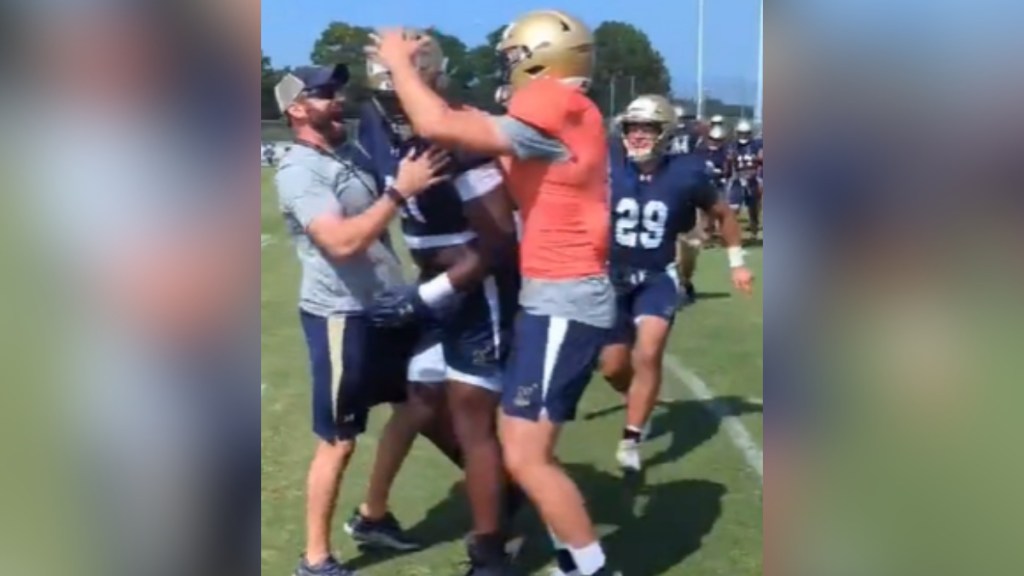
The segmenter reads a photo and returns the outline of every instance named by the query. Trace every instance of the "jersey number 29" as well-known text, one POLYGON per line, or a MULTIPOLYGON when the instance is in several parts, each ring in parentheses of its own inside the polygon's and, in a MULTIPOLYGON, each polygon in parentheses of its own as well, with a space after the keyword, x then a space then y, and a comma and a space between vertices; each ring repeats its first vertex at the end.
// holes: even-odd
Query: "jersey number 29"
POLYGON ((665 233, 668 217, 668 208, 663 202, 655 200, 650 201, 641 206, 635 198, 623 198, 618 203, 615 210, 616 214, 615 234, 617 243, 622 246, 632 248, 639 246, 645 249, 655 249, 661 246, 665 233))

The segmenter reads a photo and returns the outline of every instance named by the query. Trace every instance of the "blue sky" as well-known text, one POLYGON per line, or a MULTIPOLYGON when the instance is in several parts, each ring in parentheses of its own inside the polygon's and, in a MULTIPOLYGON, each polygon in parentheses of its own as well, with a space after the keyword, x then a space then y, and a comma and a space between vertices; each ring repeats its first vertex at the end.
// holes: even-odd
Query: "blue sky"
MULTIPOLYGON (((358 2, 331 0, 264 0, 262 4, 262 48, 276 66, 307 64, 311 47, 329 21, 338 20, 366 26, 406 25, 420 27, 434 26, 459 37, 469 45, 482 43, 487 32, 512 20, 520 13, 539 8, 556 8, 566 10, 595 26, 603 20, 627 21, 645 31, 665 58, 673 79, 675 91, 682 96, 696 94, 697 24, 697 0, 655 0, 645 3, 626 0, 560 0, 556 2, 524 0, 377 0, 358 2)), ((759 0, 706 0, 705 86, 714 95, 752 104, 755 99, 758 60, 759 0)))

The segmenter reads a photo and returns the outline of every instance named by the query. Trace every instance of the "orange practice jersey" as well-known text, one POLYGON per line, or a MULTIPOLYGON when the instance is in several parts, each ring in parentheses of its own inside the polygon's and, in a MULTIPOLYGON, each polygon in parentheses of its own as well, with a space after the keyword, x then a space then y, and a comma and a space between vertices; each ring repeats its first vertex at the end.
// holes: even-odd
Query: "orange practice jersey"
POLYGON ((539 160, 522 161, 511 157, 502 157, 508 191, 519 206, 523 226, 520 252, 522 272, 526 278, 542 280, 564 280, 605 274, 608 255, 610 225, 608 149, 603 116, 593 102, 577 89, 553 79, 538 79, 515 92, 509 104, 509 115, 562 142, 569 152, 569 159, 556 163, 539 160))

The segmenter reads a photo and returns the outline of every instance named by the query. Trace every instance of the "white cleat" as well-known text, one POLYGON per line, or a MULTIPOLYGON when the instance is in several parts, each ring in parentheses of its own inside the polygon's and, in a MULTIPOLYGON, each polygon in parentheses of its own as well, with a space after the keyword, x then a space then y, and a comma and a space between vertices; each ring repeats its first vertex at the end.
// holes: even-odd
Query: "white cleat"
POLYGON ((623 471, 636 473, 641 471, 642 468, 639 450, 639 443, 631 440, 622 440, 619 444, 616 454, 618 462, 623 471))

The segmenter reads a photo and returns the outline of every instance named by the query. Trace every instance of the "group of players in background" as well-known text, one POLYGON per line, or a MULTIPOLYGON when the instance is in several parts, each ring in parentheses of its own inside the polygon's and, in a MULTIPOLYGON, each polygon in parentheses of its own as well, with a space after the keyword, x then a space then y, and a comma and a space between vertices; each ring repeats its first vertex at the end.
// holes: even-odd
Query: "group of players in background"
POLYGON ((496 117, 446 100, 446 61, 438 41, 409 29, 380 31, 367 51, 367 79, 372 98, 359 111, 358 135, 345 134, 343 89, 350 78, 346 66, 295 69, 274 90, 296 140, 279 163, 276 181, 282 211, 303 266, 300 309, 313 377, 313 429, 319 441, 308 478, 307 546, 295 576, 352 576, 331 554, 331 522, 341 481, 372 406, 388 402, 395 409, 381 434, 365 500, 344 527, 356 541, 403 550, 419 548, 388 508, 390 489, 417 435, 426 437, 465 474, 472 524, 467 542, 471 576, 502 576, 513 573, 507 546, 514 514, 528 498, 550 530, 559 576, 620 574, 611 568, 579 491, 554 456, 562 425, 574 420, 581 397, 596 371, 626 397, 627 415, 621 438, 607 439, 624 471, 639 471, 645 430, 659 396, 663 354, 701 243, 698 213, 724 242, 734 288, 749 295, 755 278, 746 265, 737 208, 761 200, 761 152, 745 124, 737 127, 737 144, 727 146, 722 125, 679 133, 680 114, 664 96, 640 96, 617 119, 610 139, 601 113, 586 95, 594 71, 595 45, 592 33, 582 21, 558 10, 541 10, 523 16, 507 27, 498 46, 505 84, 496 96, 508 112, 496 117), (389 223, 400 214, 405 243, 420 275, 416 284, 407 285, 389 236, 389 223), (678 270, 677 239, 685 238, 684 270, 678 270))
MULTIPOLYGON (((730 206, 737 212, 745 208, 749 219, 749 233, 756 238, 760 231, 763 193, 763 136, 755 136, 754 125, 747 119, 739 120, 731 131, 722 115, 714 115, 707 124, 695 119, 684 119, 671 149, 673 153, 705 153, 708 157, 709 167, 713 170, 716 185, 728 199, 730 206)), ((677 105, 676 112, 681 118, 686 118, 683 109, 677 105)))
MULTIPOLYGON (((706 122, 686 115, 683 107, 676 105, 674 110, 679 122, 669 150, 670 154, 696 154, 704 156, 715 187, 737 215, 741 215, 745 210, 748 224, 747 228, 751 241, 757 241, 762 233, 763 179, 763 137, 755 135, 753 123, 746 119, 739 120, 731 131, 723 115, 714 115, 706 122)), ((692 283, 699 247, 722 242, 714 223, 699 215, 697 229, 679 239, 677 247, 677 265, 684 293, 682 304, 691 303, 696 300, 696 289, 692 283)), ((642 96, 640 100, 659 97, 642 96)), ((659 106, 668 106, 664 101, 659 101, 659 106)))

